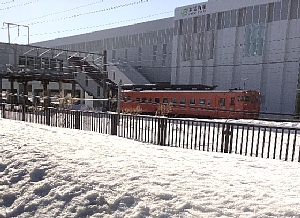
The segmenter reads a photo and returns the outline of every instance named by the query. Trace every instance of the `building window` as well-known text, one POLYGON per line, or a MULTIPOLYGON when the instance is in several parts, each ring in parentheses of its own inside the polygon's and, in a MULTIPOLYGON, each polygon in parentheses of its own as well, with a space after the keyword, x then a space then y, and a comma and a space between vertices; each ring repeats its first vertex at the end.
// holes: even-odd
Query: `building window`
POLYGON ((178 33, 178 35, 182 35, 183 33, 183 19, 181 19, 177 22, 179 22, 178 33))
POLYGON ((197 33, 198 25, 198 17, 194 17, 193 20, 193 33, 197 33))
POLYGON ((246 8, 242 8, 238 10, 238 26, 240 27, 245 26, 246 12, 246 8))
POLYGON ((268 22, 273 22, 274 16, 274 3, 270 3, 269 5, 268 3, 268 22))
POLYGON ((297 19, 298 17, 298 13, 299 1, 297 0, 291 0, 291 4, 290 15, 290 19, 297 19))
POLYGON ((265 35, 266 27, 265 29, 265 24, 262 23, 257 25, 256 24, 250 25, 245 28, 245 38, 244 51, 244 55, 247 57, 254 56, 259 55, 257 56, 261 56, 263 52, 263 48, 265 35))
POLYGON ((162 53, 162 66, 166 66, 167 52, 167 44, 163 44, 162 53))
POLYGON ((97 96, 100 96, 101 93, 100 92, 101 88, 100 90, 100 86, 97 86, 97 96))
POLYGON ((281 20, 287 20, 288 18, 289 3, 289 0, 282 0, 281 16, 281 20))
POLYGON ((142 47, 139 47, 138 52, 138 63, 141 63, 142 61, 142 47))
POLYGON ((203 52, 204 40, 204 33, 200 32, 199 34, 198 32, 197 39, 196 55, 197 60, 202 60, 203 56, 203 52))
POLYGON ((127 63, 128 61, 128 49, 126 47, 124 57, 124 63, 127 63))
POLYGON ((236 27, 237 23, 237 10, 232 10, 231 12, 230 23, 230 27, 236 27))
POLYGON ((152 61, 154 65, 156 63, 157 55, 157 45, 153 45, 153 56, 152 61))
POLYGON ((208 59, 212 59, 214 58, 214 54, 215 40, 215 31, 213 30, 209 32, 209 54, 208 59))
POLYGON ((182 47, 182 60, 184 61, 188 61, 192 58, 191 57, 192 48, 191 43, 192 45, 191 40, 191 35, 189 34, 183 36, 182 47))
POLYGON ((217 16, 218 20, 217 18, 217 28, 218 30, 222 29, 224 20, 224 12, 219 12, 217 16))
POLYGON ((116 50, 112 50, 112 62, 115 63, 116 59, 116 50))

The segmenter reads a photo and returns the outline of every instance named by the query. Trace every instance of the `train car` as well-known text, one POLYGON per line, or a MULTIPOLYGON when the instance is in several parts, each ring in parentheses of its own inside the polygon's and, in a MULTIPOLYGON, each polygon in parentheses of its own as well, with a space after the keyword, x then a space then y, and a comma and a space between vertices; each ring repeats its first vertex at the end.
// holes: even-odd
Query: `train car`
POLYGON ((189 117, 216 118, 254 119, 258 118, 260 109, 260 92, 249 90, 232 90, 226 91, 204 90, 144 90, 140 91, 134 90, 124 90, 122 93, 121 110, 129 112, 136 111, 142 114, 161 114, 170 116, 189 117))

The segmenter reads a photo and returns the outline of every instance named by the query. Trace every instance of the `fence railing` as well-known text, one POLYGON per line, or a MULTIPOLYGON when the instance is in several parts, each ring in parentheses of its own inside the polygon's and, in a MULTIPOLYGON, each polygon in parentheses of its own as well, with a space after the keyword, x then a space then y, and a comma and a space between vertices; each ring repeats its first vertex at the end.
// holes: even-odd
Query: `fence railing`
POLYGON ((248 156, 277 159, 288 161, 296 161, 300 162, 300 128, 294 127, 254 124, 245 123, 208 120, 168 118, 164 117, 123 114, 109 113, 90 111, 80 111, 49 108, 23 108, 19 106, 8 105, 2 104, 0 108, 0 117, 4 118, 36 123, 59 127, 77 129, 97 132, 105 134, 117 135, 126 138, 159 145, 213 152, 233 153, 248 156))

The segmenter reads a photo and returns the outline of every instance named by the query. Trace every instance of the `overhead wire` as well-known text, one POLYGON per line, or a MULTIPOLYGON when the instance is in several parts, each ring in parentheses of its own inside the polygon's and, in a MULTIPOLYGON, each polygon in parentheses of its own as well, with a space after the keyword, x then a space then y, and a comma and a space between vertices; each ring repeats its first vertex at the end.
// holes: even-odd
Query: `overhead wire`
POLYGON ((120 5, 115 6, 104 9, 93 11, 88 12, 84 13, 77 14, 70 16, 48 20, 40 21, 27 24, 28 25, 30 26, 33 25, 45 23, 56 21, 68 19, 75 18, 83 16, 92 14, 99 13, 103 12, 117 9, 134 5, 141 4, 149 1, 147 0, 141 0, 137 1, 120 5))
POLYGON ((33 4, 39 2, 39 0, 37 0, 29 2, 16 5, 9 6, 5 8, 0 8, 0 11, 5 10, 6 10, 18 7, 25 6, 31 4, 33 4))
POLYGON ((1 5, 13 3, 15 1, 13 0, 9 1, 1 3, 0 2, 1 5))
POLYGON ((100 3, 101 3, 104 1, 102 0, 100 1, 99 1, 83 5, 73 8, 62 11, 57 12, 45 15, 38 17, 25 20, 19 21, 17 23, 27 22, 28 21, 35 20, 51 16, 59 14, 64 13, 75 10, 86 7, 100 3))
MULTIPOLYGON (((80 30, 90 29, 95 28, 106 26, 122 23, 134 21, 140 20, 152 17, 166 14, 175 12, 172 10, 173 11, 163 12, 146 16, 142 17, 136 18, 125 20, 118 21, 110 23, 103 24, 99 25, 91 26, 87 27, 77 28, 66 30, 57 31, 44 33, 34 34, 29 35, 31 36, 44 35, 48 35, 60 33, 69 32, 80 30)), ((22 36, 26 36, 28 35, 24 35, 22 36)))

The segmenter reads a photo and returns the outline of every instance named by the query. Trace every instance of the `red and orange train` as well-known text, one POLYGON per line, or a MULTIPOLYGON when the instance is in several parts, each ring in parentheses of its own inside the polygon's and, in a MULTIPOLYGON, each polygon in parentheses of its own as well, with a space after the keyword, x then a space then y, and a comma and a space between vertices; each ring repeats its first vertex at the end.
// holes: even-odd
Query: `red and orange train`
POLYGON ((168 115, 172 116, 189 117, 215 118, 254 119, 259 117, 260 105, 260 92, 249 90, 230 90, 226 91, 206 90, 131 90, 125 90, 122 92, 121 111, 132 111, 137 108, 139 108, 141 114, 155 114, 160 110, 162 105, 165 105, 168 109, 168 115))

